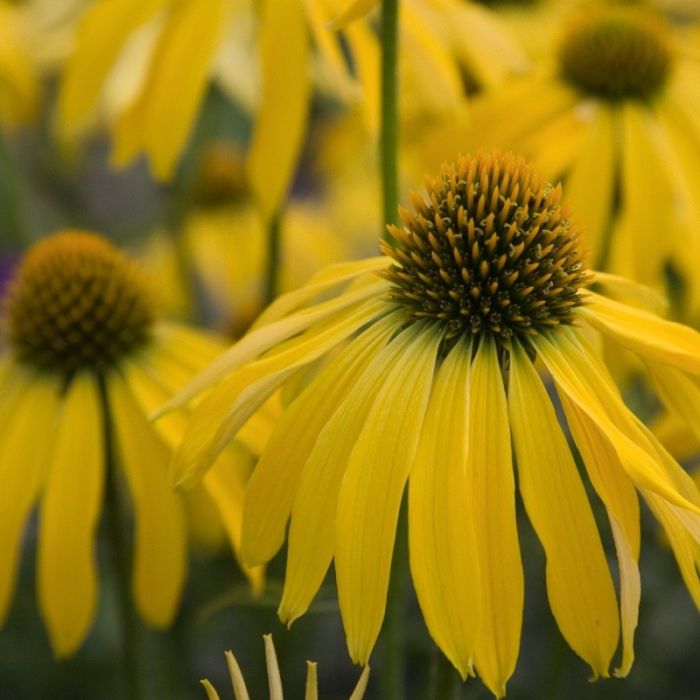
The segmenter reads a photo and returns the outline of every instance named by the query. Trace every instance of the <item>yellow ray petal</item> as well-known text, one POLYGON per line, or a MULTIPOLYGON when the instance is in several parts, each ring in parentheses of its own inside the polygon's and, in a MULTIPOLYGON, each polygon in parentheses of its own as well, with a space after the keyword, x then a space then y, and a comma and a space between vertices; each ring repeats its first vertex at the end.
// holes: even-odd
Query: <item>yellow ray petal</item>
POLYGON ((357 307, 322 324, 302 336, 276 348, 272 353, 255 362, 240 368, 212 391, 193 411, 183 441, 173 457, 172 468, 172 478, 176 484, 186 486, 196 482, 250 417, 269 397, 280 386, 294 373, 323 355, 348 337, 363 325, 373 320, 386 304, 382 302, 372 302, 357 307))
POLYGON ((200 682, 204 689, 207 695, 207 700, 220 700, 219 696, 215 689, 208 680, 205 679, 200 681, 200 682))
POLYGON ((283 700, 283 694, 281 678, 275 650, 271 635, 263 635, 265 648, 266 662, 270 695, 270 700, 283 700))
POLYGON ((225 655, 232 683, 235 699, 236 700, 250 700, 242 672, 235 657, 231 651, 227 651, 225 655))
POLYGON ((59 407, 59 382, 49 376, 36 378, 27 375, 17 366, 17 374, 12 382, 2 382, 3 401, 0 419, 3 429, 0 439, 0 557, 0 624, 4 621, 15 590, 17 569, 24 525, 35 503, 46 476, 46 466, 50 458, 59 407), (41 436, 33 441, 30 436, 41 436))
POLYGON ((349 0, 344 8, 331 23, 332 28, 337 29, 341 28, 351 22, 364 16, 374 9, 379 3, 379 0, 349 0))
POLYGON ((83 15, 78 28, 76 47, 67 62, 59 95, 58 114, 60 128, 67 133, 84 126, 94 107, 108 75, 130 34, 166 5, 167 0, 105 0, 88 8, 83 15))
POLYGON ((103 413, 96 381, 91 373, 83 373, 73 379, 64 399, 47 478, 46 489, 42 499, 38 552, 38 598, 54 653, 59 657, 69 656, 80 646, 93 620, 97 599, 97 570, 95 558, 95 533, 100 511, 104 477, 103 413))
POLYGON ((368 284, 348 292, 339 297, 303 309, 285 318, 254 329, 197 375, 191 381, 157 412, 155 418, 187 403, 196 395, 209 388, 220 379, 245 363, 255 358, 276 345, 304 331, 314 324, 322 321, 355 304, 367 299, 381 295, 390 285, 386 282, 382 281, 368 284))
POLYGON ((155 627, 164 628, 171 624, 181 597, 186 571, 186 546, 187 542, 182 497, 171 489, 167 476, 169 450, 141 411, 123 378, 116 372, 109 377, 108 391, 116 438, 119 463, 126 476, 133 504, 135 521, 135 542, 132 586, 137 607, 142 617, 155 627))
POLYGON ((355 68, 362 90, 362 99, 360 104, 367 129, 370 135, 374 136, 378 134, 380 115, 380 47, 376 36, 369 27, 362 23, 353 23, 344 31, 355 63, 355 68))
POLYGON ((699 440, 700 438, 700 378, 689 376, 675 368, 655 363, 648 365, 648 369, 659 396, 668 409, 682 418, 699 440))
POLYGON ((252 469, 254 460, 250 454, 234 444, 223 452, 203 479, 203 485, 217 506, 218 513, 223 523, 235 556, 251 584, 254 594, 261 593, 264 583, 264 567, 250 567, 243 564, 240 554, 241 548, 241 533, 245 487, 252 469))
POLYGON ((596 328, 613 339, 621 345, 646 359, 673 366, 695 375, 700 375, 700 333, 684 325, 665 320, 646 311, 628 306, 591 292, 585 292, 586 303, 579 309, 579 313, 596 328))
POLYGON ((620 610, 623 650, 620 666, 615 671, 615 675, 627 676, 634 660, 634 633, 638 620, 638 612, 641 593, 641 584, 638 564, 640 544, 639 507, 634 486, 626 475, 615 451, 605 435, 585 413, 562 392, 560 395, 569 426, 594 488, 606 507, 617 552, 620 580, 620 610))
POLYGON ((274 215, 284 199, 296 169, 296 165, 306 129, 310 92, 309 65, 309 38, 302 3, 285 0, 264 0, 262 5, 260 47, 261 55, 262 97, 248 157, 248 174, 251 187, 267 220, 274 215))
POLYGON ((655 314, 664 315, 668 313, 669 302, 663 292, 621 276, 610 273, 596 271, 592 273, 592 278, 597 286, 603 289, 606 295, 626 304, 640 307, 655 314))
POLYGON ((678 506, 697 512, 696 508, 679 489, 634 416, 625 405, 613 381, 600 361, 591 350, 587 349, 582 338, 576 337, 567 329, 559 329, 555 343, 541 337, 533 340, 538 352, 558 386, 590 417, 609 439, 625 470, 636 485, 654 491, 678 506))
POLYGON ((305 700, 318 700, 317 663, 307 661, 307 675, 305 689, 305 700))
POLYGON ((356 686, 349 700, 363 700, 366 690, 368 684, 370 668, 369 666, 365 666, 360 677, 356 686))
MULTIPOLYGON (((304 466, 292 507, 285 585, 278 615, 285 622, 290 623, 306 611, 321 584, 332 559, 335 546, 337 502, 347 462, 357 439, 366 422, 369 411, 388 374, 401 358, 406 347, 406 336, 399 335, 373 357, 363 373, 358 375, 354 385, 320 433, 304 466)), ((354 343, 348 349, 353 352, 354 343)))
POLYGON ((510 380, 508 402, 518 466, 520 489, 527 512, 547 555, 546 577, 549 602, 563 636, 578 655, 590 665, 595 676, 608 677, 610 662, 618 643, 619 629, 616 595, 599 535, 584 488, 550 400, 535 368, 523 350, 516 344, 511 355, 510 380))
POLYGON ((387 374, 371 408, 350 456, 338 500, 335 561, 339 601, 351 658, 357 663, 366 664, 379 632, 384 615, 390 568, 397 521, 403 490, 415 452, 430 394, 437 352, 441 336, 439 331, 423 323, 414 323, 403 336, 404 351, 394 367, 387 374))
POLYGON ((583 242, 587 250, 591 252, 591 262, 595 267, 605 253, 603 249, 611 224, 614 188, 613 179, 615 175, 619 156, 616 151, 616 135, 619 129, 617 112, 600 100, 595 106, 596 111, 586 130, 585 140, 567 177, 566 188, 566 196, 571 205, 577 221, 581 222, 583 233, 583 242))
POLYGON ((411 572, 419 603, 430 634, 464 678, 473 673, 473 656, 479 620, 479 572, 474 534, 474 519, 475 501, 469 498, 465 473, 467 457, 467 428, 469 424, 469 367, 471 359, 471 344, 460 340, 443 363, 436 377, 409 480, 409 545, 411 572))
POLYGON ((272 558, 284 541, 286 525, 304 465, 313 449, 319 433, 343 401, 378 350, 386 342, 395 322, 395 317, 391 316, 372 325, 327 365, 283 413, 255 469, 246 492, 246 514, 243 541, 243 560, 253 563, 265 562, 272 558))
POLYGON ((511 442, 506 396, 495 346, 490 340, 484 340, 473 362, 471 373, 469 439, 467 470, 468 493, 474 509, 475 528, 480 568, 480 595, 481 621, 476 643, 476 664, 479 675, 497 698, 504 696, 506 683, 514 671, 519 651, 524 597, 523 571, 519 548, 515 504, 515 482, 512 463, 511 442))

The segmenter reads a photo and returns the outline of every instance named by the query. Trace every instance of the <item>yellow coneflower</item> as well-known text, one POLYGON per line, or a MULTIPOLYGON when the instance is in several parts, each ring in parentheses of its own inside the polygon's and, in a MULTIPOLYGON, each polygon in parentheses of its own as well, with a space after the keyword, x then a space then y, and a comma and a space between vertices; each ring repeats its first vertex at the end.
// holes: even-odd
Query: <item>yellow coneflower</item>
MULTIPOLYGON (((275 649, 271 635, 264 635, 264 640, 270 700, 283 700, 283 686, 275 649)), ((249 700, 249 695, 242 672, 236 659, 232 652, 228 650, 225 654, 235 700, 249 700)), ((318 700, 317 663, 307 662, 307 672, 305 694, 305 700, 318 700)), ((366 666, 354 690, 350 696, 350 700, 363 700, 369 676, 369 667, 366 666)), ((219 696, 216 690, 208 680, 201 681, 209 700, 219 700, 219 696)))
MULTIPOLYGON (((370 132, 377 130, 379 110, 379 39, 368 19, 355 22, 336 33, 328 28, 328 21, 341 15, 345 4, 339 0, 312 0, 308 2, 232 0, 107 0, 89 5, 79 25, 75 51, 68 60, 59 100, 58 121, 62 134, 73 135, 89 125, 98 104, 111 113, 109 120, 115 138, 114 161, 122 165, 145 151, 156 177, 169 178, 184 148, 211 79, 216 78, 244 108, 254 114, 255 126, 248 161, 252 189, 265 213, 274 212, 286 194, 306 132, 313 84, 344 104, 360 104, 370 132)), ((407 0, 401 7, 401 31, 406 50, 401 58, 404 81, 413 89, 405 107, 412 110, 419 101, 435 102, 443 109, 456 107, 463 96, 460 67, 466 65, 477 84, 491 84, 510 72, 523 69, 525 60, 517 45, 486 10, 460 0, 407 0), (466 33, 472 40, 457 41, 466 33)))
POLYGON ((694 263, 700 255, 700 167, 700 53, 692 25, 674 27, 649 8, 604 4, 576 13, 565 22, 547 61, 528 78, 516 81, 472 106, 471 122, 452 125, 433 137, 424 151, 431 162, 446 156, 455 148, 494 147, 514 149, 529 156, 548 178, 565 180, 569 200, 583 229, 596 266, 663 289, 668 279, 681 277, 687 312, 700 313, 700 286, 694 263))
POLYGON ((622 629, 622 657, 617 674, 630 671, 639 599, 639 492, 665 528, 688 588, 700 605, 700 587, 693 559, 700 528, 700 501, 694 483, 624 404, 608 372, 587 341, 588 330, 595 329, 640 355, 653 371, 669 372, 682 384, 700 377, 700 333, 595 293, 596 274, 586 271, 579 248, 578 229, 560 203, 561 187, 548 185, 521 157, 496 153, 459 160, 427 184, 427 194, 412 197, 413 212, 402 210, 403 228, 390 228, 397 245, 383 245, 384 256, 327 269, 306 286, 275 301, 249 333, 188 386, 165 409, 180 405, 207 387, 214 387, 195 409, 174 463, 174 476, 183 486, 195 483, 251 413, 270 394, 305 371, 303 387, 279 419, 249 483, 245 498, 242 555, 250 564, 268 561, 282 546, 290 517, 287 572, 279 614, 288 624, 306 611, 334 558, 341 614, 352 660, 366 664, 383 620, 399 504, 408 481, 410 567, 419 601, 431 636, 464 677, 477 672, 495 695, 502 696, 518 655, 523 604, 523 575, 516 525, 512 441, 517 459, 520 493, 547 556, 547 588, 551 609, 565 639, 598 676, 606 676, 622 629), (583 483, 535 361, 551 375, 591 482, 609 514, 621 572, 619 615, 613 582, 583 483))
MULTIPOLYGON (((24 525, 38 502, 40 515, 37 568, 38 601, 55 654, 62 657, 75 652, 89 631, 98 601, 98 573, 95 555, 96 532, 108 483, 120 490, 125 482, 134 512, 135 531, 132 588, 136 606, 144 620, 157 627, 169 626, 177 609, 186 575, 188 529, 185 516, 185 498, 171 490, 167 473, 173 443, 178 439, 186 415, 182 413, 155 428, 146 416, 220 351, 219 342, 189 328, 158 320, 141 272, 102 237, 87 232, 65 231, 41 241, 29 251, 18 270, 5 299, 5 328, 9 347, 0 360, 0 412, 3 427, 0 444, 0 621, 5 617, 13 597, 24 525), (114 474, 105 465, 114 462, 120 467, 114 474)), ((250 450, 239 443, 225 452, 194 497, 207 499, 220 517, 234 547, 238 552, 243 487, 253 463, 254 442, 266 438, 261 418, 247 430, 250 450)), ((261 584, 261 570, 245 570, 256 588, 261 584)))

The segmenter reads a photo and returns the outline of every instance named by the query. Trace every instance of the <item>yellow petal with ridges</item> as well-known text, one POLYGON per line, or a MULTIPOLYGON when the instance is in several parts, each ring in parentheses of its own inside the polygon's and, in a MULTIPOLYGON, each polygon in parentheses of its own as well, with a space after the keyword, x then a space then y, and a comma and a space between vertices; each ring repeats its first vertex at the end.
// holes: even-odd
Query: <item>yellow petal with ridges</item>
POLYGON ((564 637, 574 651, 590 665, 595 676, 608 677, 611 660, 618 643, 619 627, 617 604, 614 588, 596 524, 574 461, 550 400, 539 376, 531 361, 518 345, 514 345, 511 357, 508 404, 518 466, 520 489, 527 513, 544 548, 547 558, 546 573, 548 597, 553 614, 564 637))
POLYGON ((357 663, 366 664, 379 632, 384 615, 392 554, 400 505, 407 477, 414 457, 430 394, 441 331, 424 323, 414 323, 403 335, 404 352, 387 374, 377 394, 350 456, 338 500, 335 565, 339 600, 350 656, 357 663))
MULTIPOLYGON (((283 622, 290 623, 306 611, 322 582, 332 560, 336 542, 336 521, 338 497, 349 456, 366 422, 370 409, 388 374, 401 358, 406 348, 405 336, 399 335, 390 343, 377 352, 363 372, 357 376, 354 385, 320 433, 304 466, 292 507, 285 583, 279 614, 283 622)), ((348 347, 348 352, 354 352, 354 343, 348 347)), ((319 391, 327 391, 330 387, 319 387, 319 391)))
POLYGON ((103 414, 97 383, 92 373, 81 373, 73 378, 64 398, 42 500, 37 561, 39 606, 46 624, 52 648, 58 658, 67 657, 78 649, 91 625, 97 602, 98 575, 95 557, 95 536, 102 500, 104 476, 104 453, 103 414))
POLYGON ((445 359, 436 376, 414 462, 409 475, 409 547, 411 572, 418 599, 429 633, 464 678, 473 673, 473 658, 479 620, 479 571, 474 533, 474 502, 469 496, 465 475, 467 456, 467 431, 469 423, 469 368, 471 360, 471 344, 461 339, 445 359))
POLYGON ((243 538, 243 557, 246 562, 259 563, 269 561, 283 544, 287 523, 303 468, 316 443, 319 433, 338 408, 378 350, 386 341, 393 327, 394 318, 390 317, 374 324, 329 362, 283 413, 256 467, 246 491, 245 522, 243 538))
POLYGON ((640 544, 639 504, 633 484, 626 475, 615 451, 605 435, 588 416, 565 393, 559 393, 571 432, 594 488, 605 505, 610 521, 618 559, 620 583, 620 614, 623 648, 622 661, 614 674, 618 676, 627 676, 634 660, 634 634, 638 620, 638 612, 641 594, 641 583, 638 563, 640 544))
POLYGON ((16 366, 16 373, 10 381, 3 381, 0 386, 3 395, 0 411, 0 422, 3 426, 0 442, 0 562, 0 625, 4 621, 15 591, 22 541, 23 528, 38 497, 46 476, 47 466, 50 458, 59 409, 60 382, 49 375, 33 377, 16 366), (41 436, 33 441, 31 436, 41 436))
POLYGON ((476 642, 476 664, 479 675, 496 697, 504 697, 507 682, 515 668, 519 650, 524 600, 524 579, 518 539, 515 499, 515 486, 506 395, 495 345, 491 340, 484 338, 474 359, 471 372, 469 438, 467 473, 468 494, 472 503, 480 572, 480 626, 476 642))
POLYGON ((132 583, 135 602, 141 616, 158 629, 170 626, 180 601, 186 572, 187 537, 182 497, 170 488, 167 474, 170 452, 140 409, 123 378, 114 372, 108 379, 108 392, 116 442, 117 459, 126 476, 134 509, 135 531, 134 557, 132 583))
POLYGON ((262 97, 248 157, 247 168, 250 185, 266 220, 274 216, 284 200, 295 173, 298 157, 303 143, 308 116, 310 92, 309 35, 301 2, 285 0, 263 0, 261 12, 261 31, 260 42, 262 97))

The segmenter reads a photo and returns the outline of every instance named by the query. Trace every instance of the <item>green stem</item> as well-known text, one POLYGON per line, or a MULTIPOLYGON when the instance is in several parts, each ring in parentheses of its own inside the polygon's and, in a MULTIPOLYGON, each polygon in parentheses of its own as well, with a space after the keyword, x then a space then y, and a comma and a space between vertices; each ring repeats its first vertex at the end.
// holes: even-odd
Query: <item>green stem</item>
MULTIPOLYGON (((397 86, 398 14, 398 0, 382 0, 381 35, 382 52, 381 65, 381 115, 380 156, 382 179, 383 203, 384 224, 396 223, 398 218, 398 191, 399 187, 398 168, 398 93, 397 86)), ((385 237, 390 240, 389 234, 385 231, 385 237)))
POLYGON ((129 549, 125 534, 126 515, 120 495, 117 477, 116 448, 112 418, 104 378, 101 378, 100 385, 104 419, 105 461, 106 482, 105 489, 105 516, 108 538, 115 572, 117 600, 122 636, 122 673, 126 700, 143 700, 145 696, 142 686, 139 659, 141 652, 141 627, 132 603, 130 580, 131 575, 129 557, 129 549))
POLYGON ((449 661, 442 653, 438 651, 436 660, 432 686, 432 691, 429 696, 429 700, 458 700, 461 694, 461 681, 457 671, 449 661))
MULTIPOLYGON (((21 246, 26 246, 31 242, 23 209, 22 187, 18 173, 17 166, 12 156, 4 135, 0 129, 0 211, 5 212, 2 216, 3 238, 6 234, 10 243, 21 246)), ((0 239, 0 245, 5 243, 5 240, 0 239)))
POLYGON ((391 575, 385 616, 382 631, 381 697, 384 700, 404 700, 406 696, 404 687, 406 635, 405 622, 406 606, 406 578, 408 563, 407 524, 407 508, 406 499, 404 497, 399 516, 391 568, 391 575))
POLYGON ((281 230, 282 214, 279 210, 270 219, 267 224, 267 256, 262 300, 264 308, 275 299, 279 292, 280 273, 281 263, 281 247, 282 241, 281 230))

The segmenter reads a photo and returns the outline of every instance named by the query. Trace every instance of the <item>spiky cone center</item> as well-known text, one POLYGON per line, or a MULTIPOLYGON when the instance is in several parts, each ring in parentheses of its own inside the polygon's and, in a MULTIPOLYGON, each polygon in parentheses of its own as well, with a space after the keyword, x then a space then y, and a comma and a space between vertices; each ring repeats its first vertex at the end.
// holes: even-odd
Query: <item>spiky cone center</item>
POLYGON ((559 59, 561 72, 566 81, 584 93, 609 100, 634 99, 649 100, 662 90, 672 69, 673 55, 669 30, 660 19, 637 8, 614 8, 605 10, 589 11, 576 17, 569 25, 564 33, 559 50, 559 59))
POLYGON ((65 231, 42 240, 29 250, 11 282, 4 306, 6 330, 13 351, 18 359, 39 368, 56 372, 68 377, 78 370, 87 368, 102 371, 147 341, 155 316, 144 278, 138 268, 105 239, 95 234, 78 231, 65 231))
POLYGON ((573 322, 573 309, 582 303, 579 290, 586 280, 576 229, 561 206, 561 187, 548 184, 521 158, 509 153, 492 153, 458 159, 456 164, 444 165, 439 177, 426 181, 426 194, 412 193, 412 211, 400 208, 403 227, 389 226, 397 245, 382 244, 383 252, 395 260, 384 275, 392 282, 389 298, 404 307, 413 319, 433 318, 444 323, 447 339, 466 334, 477 336, 490 333, 500 346, 508 347, 514 337, 527 344, 527 337, 573 322))

